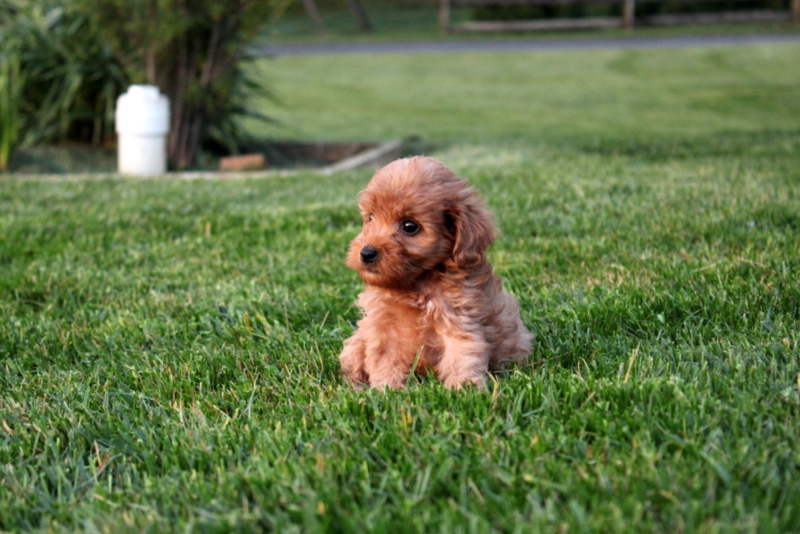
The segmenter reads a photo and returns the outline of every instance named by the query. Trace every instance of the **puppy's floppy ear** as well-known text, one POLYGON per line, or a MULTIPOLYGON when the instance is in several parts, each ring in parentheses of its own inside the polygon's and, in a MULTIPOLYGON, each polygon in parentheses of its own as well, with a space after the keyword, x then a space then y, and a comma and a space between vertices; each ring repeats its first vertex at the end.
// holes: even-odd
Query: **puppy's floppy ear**
POLYGON ((461 199, 453 204, 447 211, 448 222, 452 224, 455 235, 455 241, 452 254, 454 263, 460 268, 467 268, 483 261, 486 250, 495 239, 493 218, 490 213, 471 189, 467 189, 461 199))

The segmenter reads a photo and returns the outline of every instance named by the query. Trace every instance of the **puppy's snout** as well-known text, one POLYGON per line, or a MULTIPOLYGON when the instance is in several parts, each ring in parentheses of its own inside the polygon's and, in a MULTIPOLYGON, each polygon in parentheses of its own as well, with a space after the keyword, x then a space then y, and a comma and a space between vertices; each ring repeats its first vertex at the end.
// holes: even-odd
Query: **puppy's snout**
POLYGON ((370 264, 375 262, 379 256, 379 251, 375 248, 368 245, 361 249, 360 255, 362 262, 366 264, 370 264))

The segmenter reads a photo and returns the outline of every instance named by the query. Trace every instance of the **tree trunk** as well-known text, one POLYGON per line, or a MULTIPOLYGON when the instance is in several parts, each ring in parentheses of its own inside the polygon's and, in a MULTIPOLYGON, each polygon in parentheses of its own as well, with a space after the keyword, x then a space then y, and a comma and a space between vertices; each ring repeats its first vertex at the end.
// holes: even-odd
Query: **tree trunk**
POLYGON ((177 47, 172 47, 166 52, 177 56, 165 56, 165 62, 174 63, 174 57, 178 57, 177 68, 171 73, 162 73, 162 87, 171 99, 172 107, 171 129, 168 140, 168 153, 171 164, 178 169, 191 166, 199 154, 208 124, 213 122, 212 118, 222 113, 215 95, 226 89, 218 85, 225 82, 234 72, 240 55, 228 46, 239 32, 240 20, 236 17, 225 17, 216 20, 208 26, 196 30, 182 37, 177 47))
POLYGON ((303 0, 304 8, 314 24, 316 33, 322 36, 327 35, 327 30, 324 22, 314 0, 303 0))
POLYGON ((347 0, 348 5, 351 11, 355 17, 360 29, 364 32, 372 32, 372 26, 370 21, 364 9, 359 0, 347 0))

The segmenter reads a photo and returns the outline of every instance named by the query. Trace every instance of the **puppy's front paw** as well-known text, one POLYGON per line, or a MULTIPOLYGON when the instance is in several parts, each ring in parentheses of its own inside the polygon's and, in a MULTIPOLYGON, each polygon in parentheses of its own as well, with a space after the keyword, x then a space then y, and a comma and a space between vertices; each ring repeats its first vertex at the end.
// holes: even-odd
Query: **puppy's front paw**
POLYGON ((443 385, 449 389, 460 390, 467 388, 474 387, 480 390, 486 390, 488 386, 488 376, 480 376, 478 377, 474 377, 467 379, 453 379, 452 377, 443 381, 443 385))

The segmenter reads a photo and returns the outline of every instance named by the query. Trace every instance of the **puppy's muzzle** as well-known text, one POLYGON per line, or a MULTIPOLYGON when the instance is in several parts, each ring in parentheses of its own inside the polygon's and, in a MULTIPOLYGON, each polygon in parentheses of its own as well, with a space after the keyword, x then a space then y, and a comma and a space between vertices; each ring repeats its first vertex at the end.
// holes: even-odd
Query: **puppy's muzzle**
POLYGON ((379 255, 379 251, 375 248, 367 244, 360 252, 361 261, 365 264, 372 264, 378 259, 379 255))

